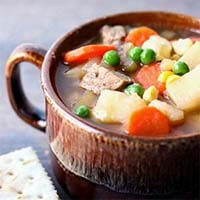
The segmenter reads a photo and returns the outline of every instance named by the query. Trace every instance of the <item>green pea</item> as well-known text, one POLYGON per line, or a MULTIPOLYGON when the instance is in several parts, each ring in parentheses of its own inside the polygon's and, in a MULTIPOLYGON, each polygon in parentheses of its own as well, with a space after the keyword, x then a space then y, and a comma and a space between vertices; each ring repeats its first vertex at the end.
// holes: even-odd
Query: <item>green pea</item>
POLYGON ((151 49, 146 49, 141 53, 140 58, 142 63, 145 64, 149 64, 155 61, 156 59, 156 53, 151 49))
POLYGON ((88 107, 84 105, 81 105, 75 109, 74 112, 77 116, 84 118, 88 117, 90 113, 90 111, 88 107))
POLYGON ((139 47, 135 47, 131 48, 128 52, 128 57, 135 62, 139 63, 140 61, 140 56, 143 51, 143 49, 139 47))
POLYGON ((131 94, 136 93, 141 97, 142 97, 144 93, 144 88, 139 84, 135 83, 133 84, 132 84, 126 87, 124 91, 127 95, 133 95, 131 94))
POLYGON ((111 51, 107 51, 104 55, 103 58, 103 62, 108 65, 113 66, 118 66, 120 63, 120 57, 117 51, 113 50, 109 50, 111 51))
POLYGON ((183 75, 188 72, 189 72, 189 68, 187 64, 185 62, 179 61, 175 63, 173 67, 173 72, 178 75, 183 75))

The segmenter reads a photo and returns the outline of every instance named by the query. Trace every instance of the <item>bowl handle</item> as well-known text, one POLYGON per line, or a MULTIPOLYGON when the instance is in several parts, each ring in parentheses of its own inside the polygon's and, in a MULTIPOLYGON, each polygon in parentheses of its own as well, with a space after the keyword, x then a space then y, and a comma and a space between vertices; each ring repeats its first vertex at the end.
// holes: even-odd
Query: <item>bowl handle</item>
POLYGON ((28 62, 34 64, 40 70, 46 53, 46 50, 36 45, 32 44, 22 44, 15 49, 8 59, 5 72, 7 88, 8 96, 11 104, 17 115, 27 123, 36 128, 40 130, 45 131, 46 123, 45 117, 45 113, 32 105, 29 101, 24 92, 21 82, 20 75, 20 71, 19 64, 22 62, 28 62))

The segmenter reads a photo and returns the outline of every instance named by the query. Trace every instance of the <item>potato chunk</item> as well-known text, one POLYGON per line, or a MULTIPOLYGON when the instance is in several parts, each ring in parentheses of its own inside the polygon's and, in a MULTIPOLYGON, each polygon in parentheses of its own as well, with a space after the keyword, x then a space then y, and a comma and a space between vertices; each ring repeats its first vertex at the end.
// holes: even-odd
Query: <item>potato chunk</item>
POLYGON ((170 84, 167 88, 167 93, 168 95, 176 105, 179 109, 181 109, 185 111, 192 111, 200 108, 200 65, 199 65, 196 67, 191 71, 182 76, 181 78, 174 82, 170 84))
POLYGON ((185 38, 187 39, 180 39, 173 42, 172 43, 173 48, 176 54, 180 55, 184 55, 185 52, 191 47, 193 43, 191 39, 189 38, 185 38))
POLYGON ((122 123, 126 121, 130 114, 137 110, 145 107, 146 105, 144 101, 136 94, 131 95, 129 96, 122 92, 109 90, 103 90, 100 95, 97 101, 97 103, 93 110, 93 114, 95 118, 103 122, 108 123, 122 123))
POLYGON ((76 103, 74 107, 77 108, 79 106, 84 105, 89 107, 93 107, 95 105, 97 98, 97 96, 93 93, 91 91, 87 91, 87 89, 81 96, 80 98, 76 103))
POLYGON ((200 42, 195 42, 185 53, 179 60, 180 61, 182 61, 186 63, 190 69, 192 69, 198 65, 200 64, 200 42))
POLYGON ((85 74, 84 70, 79 66, 74 68, 73 68, 69 70, 65 73, 67 77, 70 77, 75 78, 79 80, 81 80, 85 74))
POLYGON ((161 111, 162 113, 168 117, 170 121, 173 125, 180 124, 182 121, 183 123, 184 117, 184 112, 182 110, 178 109, 175 107, 165 102, 158 100, 153 100, 149 105, 150 107, 154 107, 161 111))
POLYGON ((147 49, 148 48, 153 49, 156 53, 156 59, 159 60, 163 60, 165 58, 170 58, 171 54, 172 47, 170 42, 164 38, 160 37, 161 36, 153 35, 155 36, 151 36, 147 41, 146 40, 142 46, 143 49, 147 49))

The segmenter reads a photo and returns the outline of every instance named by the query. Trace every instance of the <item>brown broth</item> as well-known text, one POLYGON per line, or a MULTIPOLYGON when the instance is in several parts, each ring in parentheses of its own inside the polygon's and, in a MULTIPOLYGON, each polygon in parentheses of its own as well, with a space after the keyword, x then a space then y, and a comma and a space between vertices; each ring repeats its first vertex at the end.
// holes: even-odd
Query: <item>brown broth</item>
MULTIPOLYGON (((86 90, 80 87, 79 86, 79 79, 72 77, 70 77, 66 76, 66 72, 70 69, 70 66, 64 65, 61 61, 56 71, 55 82, 57 92, 64 104, 71 110, 73 110, 75 105, 80 99, 86 90)), ((193 113, 186 116, 184 124, 176 127, 173 127, 172 131, 170 134, 174 135, 188 133, 194 132, 198 132, 200 129, 200 111, 193 113)), ((95 124, 97 127, 101 127, 105 128, 109 130, 114 130, 116 133, 121 134, 126 134, 123 125, 119 124, 109 124, 101 123, 99 122, 94 119, 90 118, 91 119, 85 119, 87 120, 91 123, 95 124)), ((163 30, 165 31, 164 35, 166 35, 166 31, 169 36, 171 33, 171 40, 179 38, 195 37, 199 37, 200 36, 196 33, 188 31, 180 31, 173 34, 173 32, 168 30, 163 30)), ((94 39, 87 43, 98 43, 98 39, 96 38, 94 39)), ((158 29, 156 30, 162 35, 163 31, 158 29)), ((96 98, 93 103, 95 104, 97 98, 96 98)))

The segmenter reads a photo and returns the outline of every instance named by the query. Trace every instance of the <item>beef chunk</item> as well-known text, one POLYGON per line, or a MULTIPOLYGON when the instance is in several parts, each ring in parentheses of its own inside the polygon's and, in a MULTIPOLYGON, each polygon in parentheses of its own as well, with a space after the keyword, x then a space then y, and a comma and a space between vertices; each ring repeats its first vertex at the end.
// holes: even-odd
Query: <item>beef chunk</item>
POLYGON ((112 44, 118 46, 120 43, 121 45, 121 40, 126 36, 126 32, 124 27, 119 25, 113 26, 113 27, 106 25, 104 26, 103 26, 101 30, 101 34, 102 40, 104 44, 112 44))
POLYGON ((85 73, 86 71, 86 73, 92 70, 92 71, 95 70, 96 70, 96 69, 99 65, 101 62, 101 58, 100 57, 96 57, 96 58, 91 59, 86 63, 84 64, 82 68, 85 73))
POLYGON ((97 66, 93 66, 86 74, 83 78, 81 82, 80 81, 80 86, 85 89, 91 91, 96 94, 100 94, 100 93, 103 89, 107 89, 116 90, 121 88, 131 82, 132 82, 131 78, 123 74, 109 69, 102 66, 95 65, 97 66))

